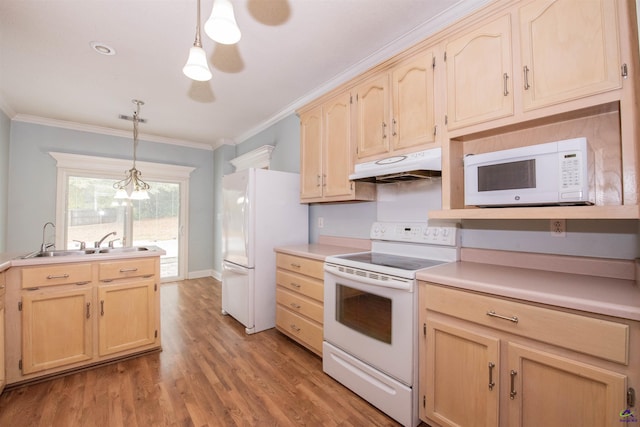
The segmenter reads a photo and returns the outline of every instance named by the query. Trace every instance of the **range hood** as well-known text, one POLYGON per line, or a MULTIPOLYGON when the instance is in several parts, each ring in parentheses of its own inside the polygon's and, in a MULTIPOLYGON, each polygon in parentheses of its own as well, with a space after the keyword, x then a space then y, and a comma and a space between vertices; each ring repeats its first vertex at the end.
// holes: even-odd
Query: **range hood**
POLYGON ((349 176, 350 180, 364 181, 380 183, 386 183, 429 178, 441 175, 441 148, 435 148, 404 155, 399 155, 364 163, 356 164, 354 168, 354 173, 349 176))

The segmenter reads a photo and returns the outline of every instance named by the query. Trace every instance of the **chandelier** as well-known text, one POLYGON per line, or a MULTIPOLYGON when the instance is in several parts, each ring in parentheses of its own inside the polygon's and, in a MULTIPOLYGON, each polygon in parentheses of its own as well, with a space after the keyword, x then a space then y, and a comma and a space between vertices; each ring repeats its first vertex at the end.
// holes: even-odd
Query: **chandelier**
MULTIPOLYGON (((235 19, 232 3, 228 0, 214 0, 212 12, 204 27, 205 33, 214 41, 221 44, 235 44, 240 40, 241 34, 235 19)), ((192 80, 201 81, 207 81, 211 79, 212 74, 208 66, 208 61, 201 42, 200 19, 200 0, 197 0, 197 17, 195 41, 190 49, 187 62, 183 68, 183 73, 192 80)))
POLYGON ((139 117, 140 106, 145 103, 135 99, 131 101, 137 106, 133 116, 120 115, 119 118, 133 121, 133 163, 132 168, 127 171, 125 178, 113 184, 113 188, 116 190, 115 199, 126 199, 139 200, 150 199, 147 191, 151 188, 147 183, 143 181, 141 177, 142 173, 136 168, 136 152, 138 141, 138 126, 139 122, 147 122, 139 117), (132 189, 130 196, 127 191, 127 187, 132 189))

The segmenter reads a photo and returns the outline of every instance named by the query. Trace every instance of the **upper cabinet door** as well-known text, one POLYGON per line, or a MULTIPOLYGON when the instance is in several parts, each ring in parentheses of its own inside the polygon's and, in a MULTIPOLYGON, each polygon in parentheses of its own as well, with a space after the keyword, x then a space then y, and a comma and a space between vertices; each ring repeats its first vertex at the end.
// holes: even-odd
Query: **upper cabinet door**
POLYGON ((322 108, 319 106, 301 115, 301 139, 300 143, 301 159, 301 199, 322 197, 322 108))
POLYGON ((498 19, 464 34, 450 41, 446 46, 447 106, 447 123, 450 130, 499 118, 513 115, 511 26, 510 15, 505 15, 498 19))
POLYGON ((375 155, 389 152, 390 146, 390 113, 389 111, 390 103, 389 77, 388 73, 383 73, 375 78, 364 83, 357 87, 356 92, 356 114, 357 136, 357 156, 359 159, 375 155))
POLYGON ((393 117, 391 127, 391 132, 393 144, 393 150, 397 150, 417 146, 435 141, 434 96, 434 53, 430 51, 412 58, 396 67, 392 72, 393 98, 393 117))
POLYGON ((620 58, 616 0, 538 0, 526 5, 520 9, 520 29, 524 87, 524 107, 525 111, 621 87, 620 58))
POLYGON ((324 170, 323 183, 325 196, 333 196, 350 195, 352 191, 351 183, 348 178, 352 168, 351 145, 351 94, 347 92, 323 104, 324 132, 325 139, 324 150, 324 170))

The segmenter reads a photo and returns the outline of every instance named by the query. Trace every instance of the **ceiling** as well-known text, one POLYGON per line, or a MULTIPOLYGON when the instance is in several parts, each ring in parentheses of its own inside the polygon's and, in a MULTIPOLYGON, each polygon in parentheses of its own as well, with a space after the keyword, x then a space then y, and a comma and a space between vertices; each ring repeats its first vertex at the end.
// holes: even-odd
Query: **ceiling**
MULTIPOLYGON (((197 4, 195 0, 0 0, 0 108, 13 120, 124 135, 132 129, 132 122, 119 119, 120 113, 131 116, 135 108, 132 99, 144 100, 140 116, 148 121, 140 126, 140 139, 206 148, 239 143, 293 112, 302 105, 483 4, 488 0, 232 0, 242 39, 235 45, 216 44, 202 32, 202 41, 214 77, 208 82, 193 82, 181 73, 195 37, 197 4), (89 44, 94 41, 105 43, 117 52, 111 56, 99 55, 89 44)), ((213 0, 201 0, 202 26, 211 12, 213 0)))

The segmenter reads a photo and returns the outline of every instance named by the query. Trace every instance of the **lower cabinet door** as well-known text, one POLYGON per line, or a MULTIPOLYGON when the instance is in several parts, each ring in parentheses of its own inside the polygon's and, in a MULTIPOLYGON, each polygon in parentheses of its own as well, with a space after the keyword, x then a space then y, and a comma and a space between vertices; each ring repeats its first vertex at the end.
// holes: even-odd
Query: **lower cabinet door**
POLYGON ((133 349, 154 343, 156 338, 155 311, 155 281, 151 279, 116 284, 104 285, 99 286, 98 295, 99 305, 98 309, 99 327, 99 354, 102 356, 133 349))
POLYGON ((83 289, 68 291, 29 291, 22 294, 22 373, 27 374, 88 360, 92 358, 92 323, 93 309, 91 305, 92 289, 83 289))
MULTIPOLYGON (((426 389, 422 393, 426 398, 425 415, 444 427, 465 426, 498 426, 499 379, 498 378, 500 341, 497 337, 478 333, 474 331, 432 320, 426 322, 427 342, 426 373, 426 389)), ((419 369, 425 369, 424 365, 419 369)))
POLYGON ((509 373, 511 389, 505 395, 510 395, 509 426, 522 426, 527 427, 550 426, 609 427, 624 425, 620 414, 626 407, 625 397, 627 378, 621 374, 513 343, 508 344, 509 373))
POLYGON ((276 313, 276 325, 277 329, 304 345, 319 355, 322 355, 323 330, 322 326, 304 318, 277 304, 276 313))

